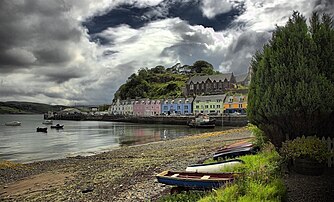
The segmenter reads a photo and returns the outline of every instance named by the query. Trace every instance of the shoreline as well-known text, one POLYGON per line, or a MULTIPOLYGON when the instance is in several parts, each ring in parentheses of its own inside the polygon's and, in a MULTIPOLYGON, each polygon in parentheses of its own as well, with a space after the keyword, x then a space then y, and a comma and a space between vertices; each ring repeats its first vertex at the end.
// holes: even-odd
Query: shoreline
POLYGON ((230 144, 241 139, 247 139, 252 137, 250 131, 245 128, 234 129, 183 137, 175 139, 149 143, 141 145, 125 146, 106 152, 89 156, 78 156, 55 160, 41 161, 14 166, 4 169, 0 167, 0 183, 4 185, 0 189, 0 197, 7 201, 35 200, 42 201, 68 200, 75 201, 144 201, 157 199, 162 193, 166 193, 171 187, 158 183, 155 178, 155 175, 165 170, 184 170, 188 165, 197 163, 203 159, 211 157, 214 152, 225 144, 230 144))

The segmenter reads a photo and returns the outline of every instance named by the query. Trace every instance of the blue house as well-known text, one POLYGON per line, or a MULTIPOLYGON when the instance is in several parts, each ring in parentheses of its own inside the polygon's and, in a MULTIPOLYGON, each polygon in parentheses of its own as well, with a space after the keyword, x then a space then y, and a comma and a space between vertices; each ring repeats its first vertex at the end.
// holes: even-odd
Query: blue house
POLYGON ((161 105, 161 112, 162 114, 173 115, 179 114, 182 115, 192 114, 192 106, 193 98, 177 98, 173 99, 164 99, 161 105))

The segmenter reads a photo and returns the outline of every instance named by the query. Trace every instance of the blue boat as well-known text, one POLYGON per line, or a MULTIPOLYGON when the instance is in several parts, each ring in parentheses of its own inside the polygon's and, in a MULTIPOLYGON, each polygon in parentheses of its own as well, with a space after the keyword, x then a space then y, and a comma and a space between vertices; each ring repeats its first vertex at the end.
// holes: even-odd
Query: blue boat
POLYGON ((229 182, 232 182, 237 175, 239 175, 240 174, 232 173, 204 173, 192 172, 180 171, 182 172, 174 171, 163 171, 163 172, 157 175, 156 176, 158 182, 168 185, 172 185, 183 188, 196 189, 204 189, 202 190, 216 188, 220 187, 229 182))

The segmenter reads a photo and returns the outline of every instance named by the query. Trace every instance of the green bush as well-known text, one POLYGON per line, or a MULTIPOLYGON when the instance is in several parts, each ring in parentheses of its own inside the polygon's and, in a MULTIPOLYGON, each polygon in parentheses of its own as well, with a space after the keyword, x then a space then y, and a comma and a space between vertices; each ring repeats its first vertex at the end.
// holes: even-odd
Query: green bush
POLYGON ((314 136, 309 136, 305 138, 304 136, 302 137, 297 137, 297 138, 293 140, 289 140, 283 143, 282 147, 280 150, 282 157, 286 160, 294 159, 299 158, 309 158, 317 161, 321 163, 325 161, 329 157, 330 153, 328 152, 327 145, 318 138, 314 136))
POLYGON ((248 124, 247 127, 252 133, 253 134, 255 138, 253 142, 254 145, 260 148, 263 148, 265 144, 269 143, 268 142, 268 139, 264 132, 256 126, 252 124, 248 124))

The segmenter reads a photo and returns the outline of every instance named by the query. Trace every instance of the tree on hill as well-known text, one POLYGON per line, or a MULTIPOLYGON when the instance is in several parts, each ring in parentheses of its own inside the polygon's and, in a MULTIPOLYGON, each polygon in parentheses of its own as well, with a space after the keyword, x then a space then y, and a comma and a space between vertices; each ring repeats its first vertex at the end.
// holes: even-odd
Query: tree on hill
POLYGON ((185 85, 186 81, 192 76, 199 75, 207 75, 218 74, 219 72, 214 70, 213 66, 209 63, 205 61, 197 61, 191 66, 186 65, 182 66, 178 63, 171 67, 166 69, 165 67, 160 65, 150 69, 144 68, 139 69, 137 74, 132 74, 128 79, 125 84, 121 85, 117 91, 114 96, 114 100, 120 98, 118 99, 124 100, 129 98, 134 99, 138 97, 145 98, 150 98, 154 99, 159 98, 164 98, 172 96, 182 96, 182 89, 185 85))
POLYGON ((318 13, 314 13, 310 20, 310 26, 307 26, 305 18, 299 12, 294 12, 292 16, 284 27, 277 27, 273 34, 272 39, 264 46, 262 51, 255 54, 251 63, 252 71, 252 78, 249 90, 248 109, 248 115, 250 122, 261 128, 276 146, 280 146, 282 142, 288 138, 293 139, 298 136, 306 135, 333 136, 334 112, 334 101, 333 97, 334 91, 334 38, 333 21, 328 15, 324 14, 320 20, 318 13))

